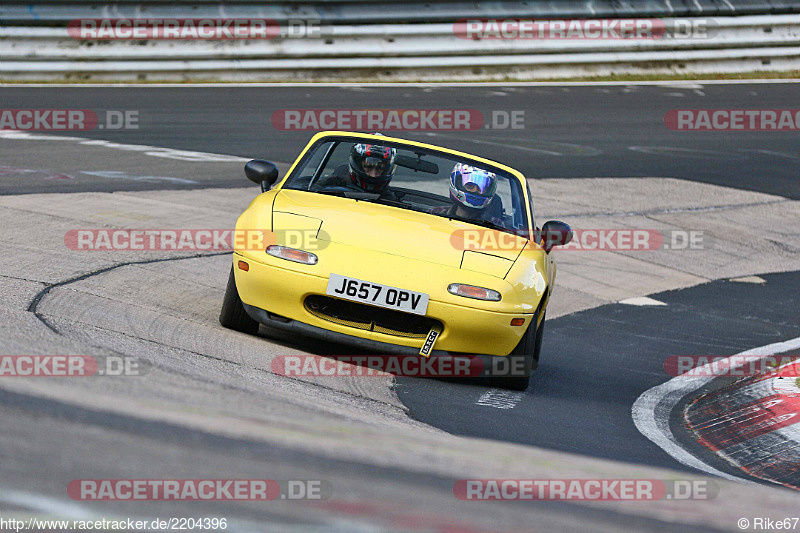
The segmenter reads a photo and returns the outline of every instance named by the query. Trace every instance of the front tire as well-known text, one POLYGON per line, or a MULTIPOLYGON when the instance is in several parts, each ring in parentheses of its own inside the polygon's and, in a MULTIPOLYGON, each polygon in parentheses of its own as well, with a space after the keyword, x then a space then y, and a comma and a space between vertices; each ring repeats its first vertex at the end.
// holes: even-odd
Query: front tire
POLYGON ((512 390, 523 391, 528 388, 532 372, 537 368, 540 354, 545 320, 545 316, 543 313, 541 322, 537 327, 532 323, 518 344, 508 357, 512 359, 512 370, 521 366, 523 370, 523 375, 506 377, 496 378, 496 386, 512 390), (521 365, 518 361, 522 361, 521 365))
POLYGON ((259 327, 259 323, 251 318, 246 312, 242 301, 236 288, 234 271, 232 266, 229 276, 225 294, 219 318, 219 322, 224 327, 245 333, 252 334, 257 334, 259 327))
POLYGON ((533 355, 533 360, 532 371, 539 367, 538 366, 540 355, 542 343, 543 333, 546 316, 546 311, 542 314, 542 319, 541 323, 537 329, 536 338, 533 355))

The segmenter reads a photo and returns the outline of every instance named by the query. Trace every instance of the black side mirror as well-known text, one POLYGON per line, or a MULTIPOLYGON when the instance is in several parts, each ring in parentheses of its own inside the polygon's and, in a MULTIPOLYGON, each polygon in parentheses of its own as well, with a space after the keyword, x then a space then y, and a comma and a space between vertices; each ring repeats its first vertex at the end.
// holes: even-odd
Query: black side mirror
POLYGON ((549 253, 554 246, 562 246, 567 244, 572 241, 573 233, 569 225, 560 221, 551 220, 544 224, 541 231, 542 237, 542 246, 546 253, 549 253))
POLYGON ((262 192, 266 192, 277 181, 279 172, 276 166, 271 162, 264 160, 250 160, 245 166, 245 173, 248 179, 261 186, 262 192))

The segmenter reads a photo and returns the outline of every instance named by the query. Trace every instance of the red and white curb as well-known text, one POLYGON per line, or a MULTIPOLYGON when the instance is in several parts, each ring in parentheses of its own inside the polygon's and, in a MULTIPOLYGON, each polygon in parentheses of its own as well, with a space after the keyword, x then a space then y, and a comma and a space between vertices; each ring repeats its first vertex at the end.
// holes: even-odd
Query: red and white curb
MULTIPOLYGON (((701 396, 688 406, 684 414, 685 423, 697 436, 700 443, 738 468, 753 476, 800 490, 800 426, 800 388, 796 384, 797 377, 791 375, 776 377, 771 375, 747 377, 720 389, 701 396)), ((779 367, 774 373, 779 375, 784 367, 779 367)))
MULTIPOLYGON (((670 416, 674 408, 685 397, 709 383, 725 362, 741 356, 770 356, 800 349, 800 337, 790 340, 756 348, 742 352, 720 362, 710 363, 680 376, 675 377, 664 383, 645 391, 633 404, 631 414, 636 427, 643 435, 661 448, 680 463, 704 472, 724 478, 745 483, 753 483, 723 472, 707 464, 684 448, 673 435, 670 426, 670 416)), ((788 425, 785 430, 777 427, 774 431, 782 430, 781 434, 790 433, 794 447, 800 446, 800 429, 788 425)), ((750 450, 749 443, 745 443, 744 450, 750 450)), ((742 457, 737 458, 744 461, 742 457)))

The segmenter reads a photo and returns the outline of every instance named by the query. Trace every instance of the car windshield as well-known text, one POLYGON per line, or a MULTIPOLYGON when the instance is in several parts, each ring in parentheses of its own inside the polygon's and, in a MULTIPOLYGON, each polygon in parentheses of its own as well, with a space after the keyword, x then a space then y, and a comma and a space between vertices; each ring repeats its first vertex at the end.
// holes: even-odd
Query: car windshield
POLYGON ((335 195, 360 201, 367 201, 463 221, 491 228, 525 235, 528 229, 526 204, 519 180, 500 169, 441 152, 394 143, 376 143, 370 140, 342 139, 323 139, 314 145, 304 156, 284 185, 284 189, 308 191, 314 193, 335 195))

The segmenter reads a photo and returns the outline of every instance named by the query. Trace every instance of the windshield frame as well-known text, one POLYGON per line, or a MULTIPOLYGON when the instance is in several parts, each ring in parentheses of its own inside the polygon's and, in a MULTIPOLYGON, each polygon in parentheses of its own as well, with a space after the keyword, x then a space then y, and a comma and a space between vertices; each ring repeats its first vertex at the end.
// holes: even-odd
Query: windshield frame
MULTIPOLYGON (((296 177, 300 170, 305 168, 309 160, 325 142, 362 142, 366 141, 389 146, 394 148, 408 150, 421 149, 435 156, 451 159, 455 157, 471 165, 504 175, 511 179, 516 179, 519 192, 522 196, 520 203, 526 213, 528 229, 526 236, 521 231, 519 236, 530 240, 535 230, 532 208, 532 198, 529 194, 530 188, 524 176, 517 170, 502 164, 477 156, 459 151, 424 143, 380 135, 363 134, 354 132, 320 132, 312 137, 287 173, 274 188, 279 190, 296 177)), ((331 156, 332 150, 323 156, 321 163, 331 156)), ((299 191, 314 194, 320 194, 312 191, 299 191)), ((324 167, 322 163, 314 172, 324 167)), ((330 147, 335 148, 335 144, 330 147)))

